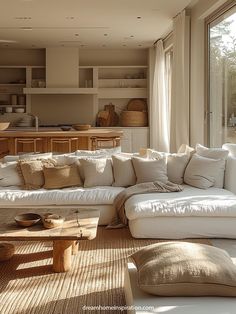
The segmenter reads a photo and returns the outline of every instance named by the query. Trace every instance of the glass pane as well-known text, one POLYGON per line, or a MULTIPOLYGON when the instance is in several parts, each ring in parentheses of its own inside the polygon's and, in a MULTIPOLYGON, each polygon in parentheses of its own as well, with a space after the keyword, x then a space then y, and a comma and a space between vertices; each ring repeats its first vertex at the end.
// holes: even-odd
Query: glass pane
POLYGON ((229 11, 229 12, 219 19, 210 24, 209 31, 209 82, 210 124, 210 146, 215 147, 220 147, 223 143, 228 142, 236 143, 236 7, 235 7, 229 11))

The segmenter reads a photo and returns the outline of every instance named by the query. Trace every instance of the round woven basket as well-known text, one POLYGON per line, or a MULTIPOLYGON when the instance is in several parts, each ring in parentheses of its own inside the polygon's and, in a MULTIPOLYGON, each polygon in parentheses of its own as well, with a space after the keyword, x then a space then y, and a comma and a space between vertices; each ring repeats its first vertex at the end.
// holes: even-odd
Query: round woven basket
POLYGON ((140 111, 123 111, 121 114, 121 125, 125 127, 142 127, 147 126, 148 122, 147 112, 145 110, 144 112, 140 111))
POLYGON ((9 260, 14 254, 15 250, 15 248, 13 244, 7 243, 0 243, 0 262, 9 260))

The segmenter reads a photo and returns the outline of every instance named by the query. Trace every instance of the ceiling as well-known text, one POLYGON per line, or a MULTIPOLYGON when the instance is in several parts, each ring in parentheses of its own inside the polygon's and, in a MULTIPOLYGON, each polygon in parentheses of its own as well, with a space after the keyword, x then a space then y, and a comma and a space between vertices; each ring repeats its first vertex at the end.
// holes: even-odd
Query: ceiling
POLYGON ((166 35, 171 30, 173 17, 190 4, 191 0, 0 0, 0 47, 29 48, 43 48, 51 46, 77 46, 81 48, 104 48, 108 49, 127 48, 146 48, 151 46, 155 40, 166 35))

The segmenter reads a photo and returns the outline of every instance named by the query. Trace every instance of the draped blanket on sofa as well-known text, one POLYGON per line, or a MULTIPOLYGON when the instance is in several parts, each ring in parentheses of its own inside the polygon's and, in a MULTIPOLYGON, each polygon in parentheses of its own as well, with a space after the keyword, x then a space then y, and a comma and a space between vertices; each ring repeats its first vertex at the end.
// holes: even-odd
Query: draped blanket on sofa
POLYGON ((127 218, 125 214, 125 202, 131 197, 138 194, 159 193, 181 192, 184 188, 180 185, 175 184, 171 182, 164 183, 160 181, 156 181, 154 182, 148 182, 137 184, 133 186, 131 186, 120 192, 116 197, 113 204, 116 210, 116 216, 108 226, 107 228, 119 228, 123 227, 128 224, 127 223, 127 218))

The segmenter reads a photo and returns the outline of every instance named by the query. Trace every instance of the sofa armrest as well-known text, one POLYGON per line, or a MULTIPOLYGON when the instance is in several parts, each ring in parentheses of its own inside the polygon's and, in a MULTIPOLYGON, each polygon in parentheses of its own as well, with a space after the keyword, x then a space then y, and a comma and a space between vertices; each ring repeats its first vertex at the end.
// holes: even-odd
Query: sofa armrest
POLYGON ((230 156, 228 156, 226 163, 225 175, 224 188, 232 192, 232 193, 236 194, 236 157, 230 156))

